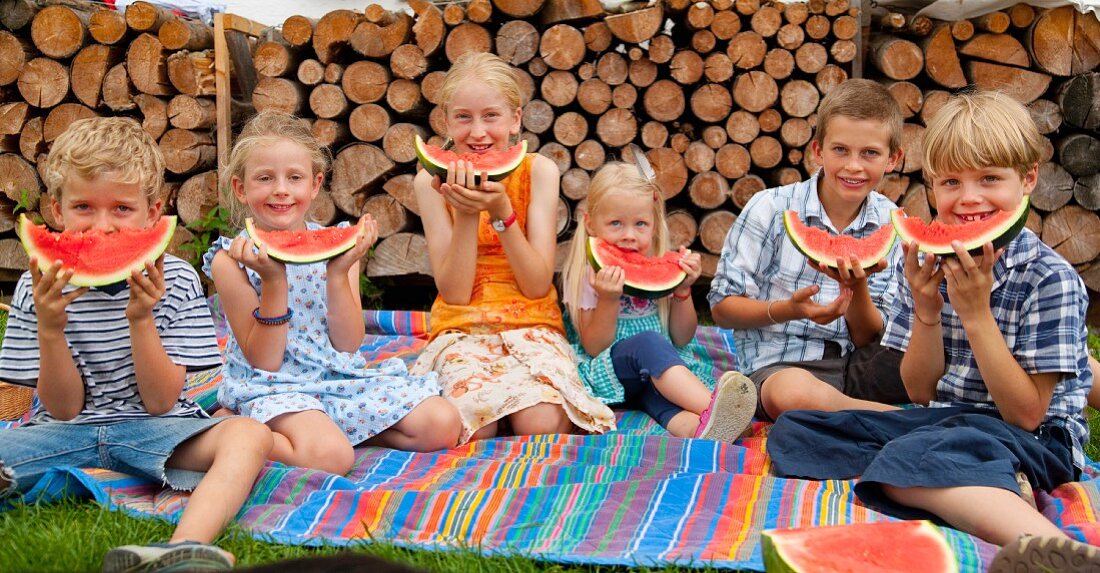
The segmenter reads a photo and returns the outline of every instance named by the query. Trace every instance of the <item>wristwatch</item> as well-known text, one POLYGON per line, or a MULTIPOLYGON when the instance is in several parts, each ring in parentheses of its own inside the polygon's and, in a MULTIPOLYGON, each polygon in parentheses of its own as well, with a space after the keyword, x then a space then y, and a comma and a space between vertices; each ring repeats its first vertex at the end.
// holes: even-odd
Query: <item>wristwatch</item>
POLYGON ((490 221, 492 228, 499 233, 503 232, 515 222, 517 218, 516 210, 513 210, 511 214, 505 219, 492 218, 490 221))

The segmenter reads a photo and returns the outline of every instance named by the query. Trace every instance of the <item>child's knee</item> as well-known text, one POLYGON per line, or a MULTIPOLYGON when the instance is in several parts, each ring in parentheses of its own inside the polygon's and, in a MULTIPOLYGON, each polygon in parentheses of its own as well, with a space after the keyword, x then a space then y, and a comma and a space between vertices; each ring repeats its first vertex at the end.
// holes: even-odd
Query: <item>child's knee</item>
POLYGON ((250 418, 238 416, 227 419, 219 424, 224 427, 221 443, 230 446, 231 451, 237 456, 243 447, 253 449, 265 459, 273 447, 274 442, 271 429, 265 424, 250 418))
POLYGON ((425 400, 412 411, 407 417, 407 424, 403 424, 402 432, 416 439, 420 451, 433 451, 455 447, 460 437, 462 429, 461 417, 457 409, 448 401, 442 397, 434 396, 425 400))
POLYGON ((821 409, 819 405, 822 399, 818 391, 820 384, 826 384, 808 371, 798 368, 789 368, 772 374, 760 388, 760 401, 765 411, 773 420, 785 411, 804 409, 821 409))
POLYGON ((344 475, 349 471, 354 463, 355 454, 352 445, 346 441, 341 443, 324 440, 318 440, 304 446, 300 452, 302 458, 307 460, 303 465, 338 475, 344 475))
POLYGON ((544 434, 567 433, 572 430, 573 425, 562 405, 543 403, 513 414, 510 420, 516 435, 535 435, 544 434))

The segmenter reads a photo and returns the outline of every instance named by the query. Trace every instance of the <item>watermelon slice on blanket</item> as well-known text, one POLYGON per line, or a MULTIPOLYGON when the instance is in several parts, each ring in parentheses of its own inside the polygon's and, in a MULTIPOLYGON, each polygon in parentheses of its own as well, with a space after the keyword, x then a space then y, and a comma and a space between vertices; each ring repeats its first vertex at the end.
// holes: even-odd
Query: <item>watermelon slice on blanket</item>
POLYGON ((1025 196, 1015 210, 1005 210, 983 220, 960 224, 945 224, 937 220, 929 224, 916 217, 908 217, 902 209, 895 209, 892 213, 893 225, 902 241, 906 243, 917 242, 920 251, 937 255, 951 255, 955 253, 950 244, 956 240, 960 241, 965 249, 972 254, 980 254, 985 243, 992 242, 994 250, 1006 245, 1020 233, 1025 226, 1029 210, 1029 198, 1025 196))
POLYGON ((177 220, 176 216, 163 216, 150 227, 138 229, 122 229, 108 234, 98 230, 54 232, 45 226, 33 223, 25 214, 20 214, 18 230, 22 245, 30 257, 37 259, 37 267, 44 272, 56 261, 62 261, 62 268, 74 271, 69 283, 79 287, 98 287, 120 282, 130 277, 133 271, 143 269, 146 261, 155 261, 167 248, 176 228, 177 220))
POLYGON ((480 184, 480 175, 484 172, 492 182, 504 179, 521 164, 526 155, 527 149, 527 141, 523 140, 504 151, 490 151, 483 153, 465 153, 461 154, 426 143, 420 136, 416 134, 414 142, 416 153, 420 163, 429 173, 446 178, 449 163, 457 161, 468 161, 472 163, 477 176, 476 181, 480 184))
POLYGON ((269 257, 287 263, 307 264, 330 259, 347 251, 354 247, 358 236, 365 231, 361 223, 346 227, 328 227, 314 230, 294 231, 264 231, 255 226, 251 217, 245 220, 245 230, 257 246, 266 246, 269 257))
POLYGON ((873 233, 863 238, 858 238, 847 235, 835 235, 819 228, 806 225, 802 222, 796 211, 788 210, 784 212, 784 225, 788 236, 796 248, 809 259, 833 268, 838 268, 837 259, 849 261, 851 256, 855 255, 861 267, 865 269, 873 267, 887 257, 895 241, 896 235, 893 225, 885 225, 873 233))
POLYGON ((866 572, 887 573, 958 573, 957 559, 939 529, 928 521, 897 521, 766 531, 762 533, 762 550, 766 572, 771 573, 853 573, 866 572))
POLYGON ((616 266, 623 269, 625 277, 624 292, 629 295, 642 298, 652 299, 661 298, 668 295, 683 282, 687 275, 679 265, 680 253, 676 251, 670 251, 659 257, 650 257, 634 251, 625 251, 612 244, 594 237, 589 237, 587 252, 590 264, 597 270, 609 266, 616 266))

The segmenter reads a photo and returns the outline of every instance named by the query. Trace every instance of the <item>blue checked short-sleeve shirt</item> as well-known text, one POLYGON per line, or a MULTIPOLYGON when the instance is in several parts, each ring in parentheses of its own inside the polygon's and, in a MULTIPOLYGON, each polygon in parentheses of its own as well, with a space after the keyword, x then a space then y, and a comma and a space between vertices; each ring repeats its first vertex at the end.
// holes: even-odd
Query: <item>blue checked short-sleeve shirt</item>
MULTIPOLYGON (((712 308, 728 296, 736 295, 758 300, 788 299, 796 290, 813 285, 821 287, 814 299, 822 303, 829 303, 840 295, 839 283, 812 268, 787 237, 783 220, 784 210, 796 210, 807 225, 839 234, 826 214, 817 194, 818 173, 805 181, 757 193, 750 200, 728 233, 708 296, 712 308)), ((738 351, 738 359, 743 371, 749 373, 778 362, 817 360, 822 358, 825 340, 838 343, 845 354, 854 349, 844 318, 824 325, 803 319, 752 329, 735 329, 733 333, 738 351)), ((896 205, 884 196, 872 190, 855 219, 843 230, 845 234, 861 239, 891 223, 890 216, 896 205)), ((896 261, 900 260, 900 246, 895 245, 889 255, 887 268, 870 276, 867 282, 873 302, 885 319, 897 287, 888 286, 895 282, 896 261)))
MULTIPOLYGON (((1034 373, 1063 372, 1062 379, 1057 383, 1044 423, 1054 422, 1065 426, 1075 438, 1075 458, 1082 455, 1081 444, 1088 441, 1089 430, 1082 412, 1093 381, 1087 358, 1087 331, 1085 317, 1088 301, 1083 281, 1073 267, 1029 230, 1025 229, 1006 248, 1002 256, 994 265, 991 304, 993 315, 1012 354, 1025 372, 1034 373)), ((953 310, 944 282, 939 286, 945 302, 941 315, 946 363, 946 371, 937 384, 937 400, 931 406, 965 405, 996 408, 982 377, 960 320, 953 310)), ((912 322, 912 295, 907 281, 901 279, 896 308, 886 326, 881 344, 904 351, 909 344, 912 322)), ((898 264, 897 274, 903 275, 903 261, 898 264)))

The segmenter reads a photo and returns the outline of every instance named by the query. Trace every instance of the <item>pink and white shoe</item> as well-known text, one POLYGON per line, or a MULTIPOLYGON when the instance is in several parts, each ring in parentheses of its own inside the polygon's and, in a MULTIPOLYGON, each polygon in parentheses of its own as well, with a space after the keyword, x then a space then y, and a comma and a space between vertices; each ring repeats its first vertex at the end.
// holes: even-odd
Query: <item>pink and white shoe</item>
POLYGON ((757 393, 755 385, 750 379, 735 370, 724 373, 715 386, 709 406, 700 414, 700 421, 694 437, 701 439, 710 439, 728 443, 732 443, 748 429, 757 406, 757 393))

